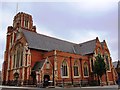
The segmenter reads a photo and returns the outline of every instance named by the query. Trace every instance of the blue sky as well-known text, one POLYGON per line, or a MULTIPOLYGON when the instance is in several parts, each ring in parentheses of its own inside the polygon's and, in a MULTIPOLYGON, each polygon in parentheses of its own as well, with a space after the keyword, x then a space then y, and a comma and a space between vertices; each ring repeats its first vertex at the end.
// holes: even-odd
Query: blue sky
MULTIPOLYGON (((33 23, 37 28, 37 32, 43 34, 61 39, 76 43, 81 43, 90 40, 94 39, 99 36, 99 40, 102 41, 105 39, 107 43, 110 50, 111 56, 114 62, 118 60, 118 1, 116 0, 89 0, 71 1, 57 1, 59 2, 53 1, 49 2, 45 0, 47 2, 44 2, 40 0, 39 2, 35 0, 34 1, 30 0, 25 2, 20 1, 20 3, 18 0, 18 12, 24 12, 32 15, 33 19, 33 23)), ((13 0, 12 1, 12 2, 5 1, 0 3, 0 27, 0 36, 2 36, 0 39, 0 68, 1 70, 4 56, 6 37, 7 27, 12 25, 13 22, 13 18, 16 14, 16 9, 17 3, 13 0)))

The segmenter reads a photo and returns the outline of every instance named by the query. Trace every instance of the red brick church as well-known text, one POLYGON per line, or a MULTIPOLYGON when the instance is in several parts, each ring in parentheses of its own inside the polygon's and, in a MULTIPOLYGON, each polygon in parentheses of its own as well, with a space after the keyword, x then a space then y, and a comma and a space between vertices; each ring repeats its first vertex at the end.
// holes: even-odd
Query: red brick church
POLYGON ((20 85, 24 85, 41 84, 46 82, 47 81, 52 82, 52 85, 57 86, 55 85, 59 86, 63 84, 66 85, 80 85, 78 84, 85 85, 90 85, 94 83, 97 79, 92 73, 93 71, 93 67, 95 59, 95 55, 96 57, 99 52, 104 58, 105 62, 108 67, 106 74, 102 76, 102 78, 101 82, 108 85, 112 84, 116 84, 115 81, 116 81, 116 77, 112 63, 112 61, 109 50, 107 46, 107 44, 105 40, 102 42, 99 41, 98 37, 93 40, 92 40, 78 44, 62 40, 44 35, 37 33, 36 28, 37 27, 33 26, 32 16, 28 14, 21 12, 14 17, 13 24, 13 26, 8 26, 7 32, 6 43, 6 47, 4 55, 4 59, 2 71, 3 77, 3 84, 6 85, 16 85, 14 84, 20 85))

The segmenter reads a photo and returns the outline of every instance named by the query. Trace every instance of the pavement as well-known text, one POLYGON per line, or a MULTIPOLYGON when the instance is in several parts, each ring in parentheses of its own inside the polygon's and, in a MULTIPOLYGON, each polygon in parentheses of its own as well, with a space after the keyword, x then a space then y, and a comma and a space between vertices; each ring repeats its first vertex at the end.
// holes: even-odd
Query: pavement
POLYGON ((118 88, 118 85, 110 85, 106 86, 94 86, 82 87, 83 88, 118 88))
POLYGON ((62 90, 71 90, 69 89, 74 90, 102 90, 100 89, 104 90, 120 90, 120 89, 118 89, 118 85, 111 85, 107 86, 96 86, 82 87, 72 87, 68 88, 64 87, 65 88, 61 87, 49 87, 45 88, 31 87, 24 87, 10 86, 0 86, 0 90, 17 90, 15 89, 20 90, 49 90, 47 89, 55 90, 59 90, 57 89, 62 90))
MULTIPOLYGON (((118 85, 109 85, 107 86, 92 86, 80 87, 63 87, 66 88, 118 88, 118 85)), ((57 88, 64 88, 62 87, 54 87, 57 88)))
POLYGON ((24 87, 12 86, 2 86, 1 84, 0 88, 13 88, 20 89, 18 88, 25 89, 34 89, 38 87, 24 87))

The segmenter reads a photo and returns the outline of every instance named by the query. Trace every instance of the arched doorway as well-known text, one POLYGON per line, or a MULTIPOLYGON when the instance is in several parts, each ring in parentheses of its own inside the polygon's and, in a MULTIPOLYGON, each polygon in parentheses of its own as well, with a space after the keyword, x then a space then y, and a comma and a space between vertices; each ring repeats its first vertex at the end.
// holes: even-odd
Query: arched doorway
POLYGON ((20 73, 16 72, 14 74, 14 85, 17 86, 18 86, 18 82, 19 74, 20 73))
POLYGON ((43 86, 46 86, 44 87, 49 86, 50 76, 48 75, 44 75, 44 82, 43 86))
POLYGON ((37 72, 33 71, 31 73, 32 80, 33 78, 33 83, 31 84, 36 85, 36 73, 37 72))

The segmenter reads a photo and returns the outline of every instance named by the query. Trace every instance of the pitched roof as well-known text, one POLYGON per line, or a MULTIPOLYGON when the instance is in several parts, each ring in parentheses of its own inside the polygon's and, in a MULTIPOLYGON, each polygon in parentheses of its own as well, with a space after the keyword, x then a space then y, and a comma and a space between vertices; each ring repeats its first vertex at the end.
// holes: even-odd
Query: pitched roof
POLYGON ((46 60, 43 60, 36 62, 33 67, 32 70, 39 71, 42 67, 45 61, 46 60))
POLYGON ((96 43, 96 39, 92 40, 79 44, 72 43, 67 41, 62 40, 47 36, 33 32, 26 30, 22 30, 23 33, 28 43, 28 47, 33 49, 44 50, 49 51, 54 50, 58 50, 66 52, 74 53, 83 55, 88 54, 94 53, 93 52, 95 49, 96 43))
POLYGON ((94 52, 96 45, 96 39, 92 40, 79 44, 74 45, 74 46, 76 53, 78 53, 82 55, 94 53, 94 52))
POLYGON ((47 36, 33 32, 25 30, 22 30, 25 37, 28 43, 28 47, 31 48, 41 50, 51 51, 52 50, 61 50, 61 51, 73 53, 73 48, 72 48, 74 44, 74 43, 69 42, 62 40, 47 36))

